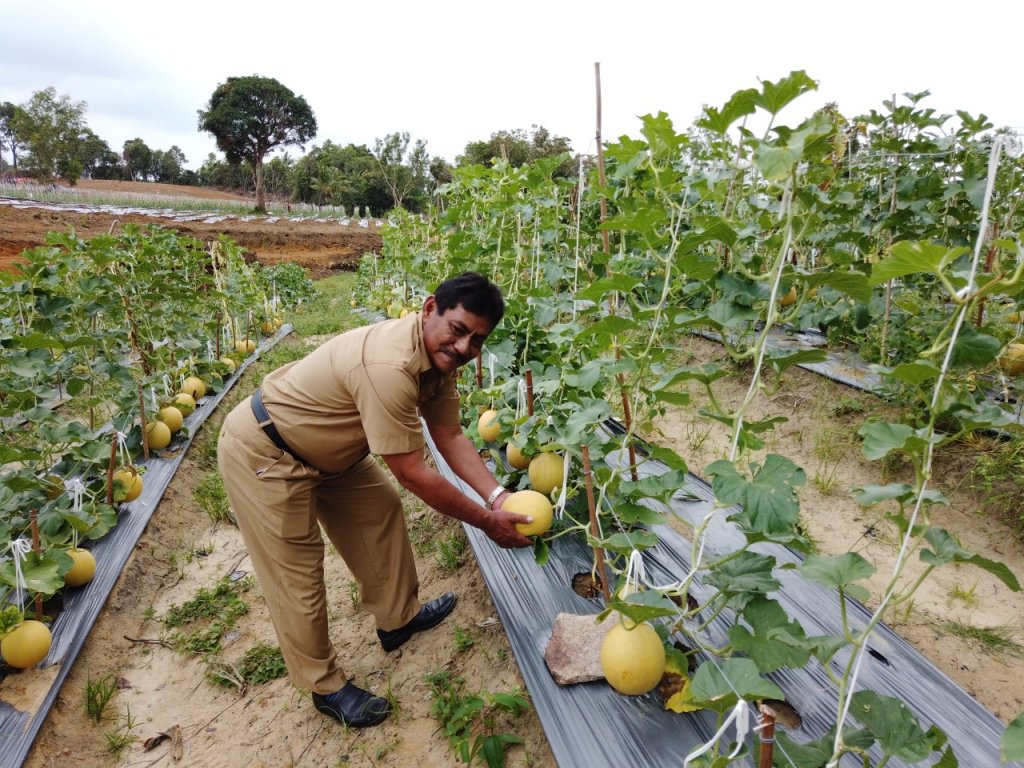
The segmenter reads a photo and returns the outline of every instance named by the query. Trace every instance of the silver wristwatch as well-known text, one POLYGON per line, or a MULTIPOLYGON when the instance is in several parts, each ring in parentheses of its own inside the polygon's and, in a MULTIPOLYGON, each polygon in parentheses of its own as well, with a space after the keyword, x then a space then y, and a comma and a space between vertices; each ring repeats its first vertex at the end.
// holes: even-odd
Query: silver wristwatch
POLYGON ((494 503, 500 495, 506 491, 504 487, 499 485, 492 491, 483 504, 487 510, 491 510, 494 503))

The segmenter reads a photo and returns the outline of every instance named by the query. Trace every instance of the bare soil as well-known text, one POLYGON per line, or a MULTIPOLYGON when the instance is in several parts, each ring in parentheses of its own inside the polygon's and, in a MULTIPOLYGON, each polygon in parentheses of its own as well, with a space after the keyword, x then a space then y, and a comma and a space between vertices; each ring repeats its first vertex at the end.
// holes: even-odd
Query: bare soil
MULTIPOLYGON (((201 658, 184 656, 156 641, 167 639, 158 617, 234 570, 251 569, 235 528, 212 522, 196 501, 196 487, 211 465, 204 445, 231 405, 251 391, 261 373, 258 369, 237 387, 206 426, 170 486, 67 679, 26 763, 31 768, 77 763, 92 766, 409 766, 452 766, 458 763, 438 722, 430 716, 429 688, 423 676, 445 669, 465 679, 467 692, 512 690, 523 685, 492 603, 470 551, 459 568, 444 564, 431 540, 458 541, 462 529, 407 497, 411 536, 416 546, 424 599, 452 589, 461 597, 456 613, 436 630, 417 636, 398 653, 385 654, 375 640, 372 618, 361 609, 342 561, 329 553, 327 571, 333 637, 351 678, 381 695, 391 691, 402 706, 399 715, 366 731, 345 731, 314 711, 307 694, 281 679, 244 690, 214 686, 203 678, 209 666, 201 658), (85 685, 107 675, 120 681, 108 720, 97 725, 85 716, 85 685), (171 739, 147 752, 143 741, 177 727, 181 739, 178 759, 171 739), (126 733, 136 739, 116 755, 109 751, 107 734, 126 733)), ((801 495, 803 523, 822 553, 855 550, 878 565, 875 592, 895 556, 896 534, 880 513, 861 510, 852 499, 851 486, 899 479, 906 469, 863 461, 853 435, 867 414, 883 415, 890 405, 798 369, 758 393, 755 416, 780 413, 790 419, 772 435, 765 449, 786 455, 807 471, 808 482, 801 495)), ((976 568, 941 569, 922 587, 912 604, 889 616, 890 624, 951 678, 1007 723, 1024 709, 1024 599, 976 568), (951 634, 949 621, 980 629, 1001 628, 1011 643, 1002 650, 951 634)), ((372 249, 376 233, 305 222, 264 224, 229 220, 194 231, 206 239, 223 232, 247 246, 258 259, 294 258, 322 274, 338 268, 343 254, 372 249)), ((953 497, 952 507, 935 511, 933 522, 951 529, 972 551, 1007 564, 1018 577, 1024 577, 1024 547, 1011 525, 980 514, 981 499, 967 491, 964 480, 980 444, 945 452, 935 475, 941 488, 953 497)), ((16 211, 0 205, 0 255, 41 244, 47 229, 74 227, 82 237, 109 230, 114 216, 16 211)), ((699 474, 709 462, 726 454, 726 435, 693 410, 673 409, 651 440, 676 448, 699 474)), ((510 750, 509 766, 554 766, 538 717, 532 713, 499 722, 499 729, 525 738, 525 746, 510 750)), ((221 658, 233 663, 257 641, 275 642, 257 586, 244 595, 250 607, 221 658)), ((688 354, 696 362, 720 358, 721 350, 710 341, 688 340, 688 354)), ((746 392, 746 375, 739 371, 724 382, 723 400, 738 402, 746 392)), ((25 674, 9 676, 0 687, 0 699, 16 695, 11 682, 25 674)), ((294 341, 314 346, 318 339, 294 341)))
MULTIPOLYGON (((127 224, 142 226, 161 225, 204 242, 226 234, 263 264, 291 261, 309 268, 314 277, 321 277, 333 271, 354 269, 363 253, 380 250, 381 238, 376 223, 364 228, 355 219, 344 225, 335 220, 267 217, 209 217, 210 221, 201 220, 185 221, 169 215, 97 212, 76 212, 68 206, 41 204, 37 207, 25 208, 8 205, 0 197, 0 269, 10 269, 24 250, 44 244, 46 231, 73 232, 84 239, 111 232, 127 224)), ((104 194, 129 193, 198 198, 220 197, 244 201, 249 198, 202 188, 139 182, 95 181, 82 180, 78 187, 104 194)))

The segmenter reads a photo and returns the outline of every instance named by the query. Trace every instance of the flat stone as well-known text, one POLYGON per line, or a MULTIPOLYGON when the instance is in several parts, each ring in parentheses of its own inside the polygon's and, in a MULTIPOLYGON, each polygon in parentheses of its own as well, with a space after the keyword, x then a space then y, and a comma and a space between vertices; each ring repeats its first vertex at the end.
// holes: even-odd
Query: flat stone
POLYGON ((545 662, 554 680, 561 686, 604 679, 600 661, 600 651, 605 635, 615 625, 614 614, 600 624, 595 624, 596 614, 580 615, 561 613, 555 617, 551 637, 545 650, 545 662))

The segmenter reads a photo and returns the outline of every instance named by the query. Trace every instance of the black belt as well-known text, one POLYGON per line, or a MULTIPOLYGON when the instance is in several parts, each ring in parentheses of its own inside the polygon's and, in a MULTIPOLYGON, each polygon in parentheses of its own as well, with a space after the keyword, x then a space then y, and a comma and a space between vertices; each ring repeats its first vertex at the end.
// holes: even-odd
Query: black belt
POLYGON ((302 464, 308 463, 289 446, 279 433, 262 401, 261 389, 259 387, 254 393, 251 399, 251 409, 257 420, 259 426, 277 448, 289 454, 302 464))

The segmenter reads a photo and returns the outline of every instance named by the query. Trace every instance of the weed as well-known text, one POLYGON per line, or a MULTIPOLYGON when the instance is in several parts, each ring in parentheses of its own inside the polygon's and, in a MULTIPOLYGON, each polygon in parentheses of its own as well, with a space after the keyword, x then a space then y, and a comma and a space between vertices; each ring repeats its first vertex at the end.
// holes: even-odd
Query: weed
POLYGON ((889 623, 894 626, 909 623, 914 611, 916 607, 916 601, 912 598, 904 602, 893 605, 890 609, 890 619, 889 623))
POLYGON ((964 588, 958 580, 951 587, 949 591, 949 598, 946 605, 951 605, 954 600, 959 600, 969 607, 977 606, 979 602, 976 592, 977 588, 977 582, 975 582, 968 588, 964 588))
POLYGON ((402 709, 401 704, 393 687, 392 679, 389 674, 386 688, 383 694, 391 706, 392 715, 395 720, 401 719, 402 709))
POLYGON ((864 413, 866 409, 863 403, 858 399, 845 394, 836 402, 830 405, 829 409, 832 415, 836 417, 841 417, 851 415, 859 415, 864 413))
POLYGON ((500 730, 509 719, 517 717, 529 710, 530 705, 520 690, 507 693, 482 692, 477 695, 466 695, 464 679, 442 669, 423 678, 430 686, 433 698, 430 711, 432 716, 442 724, 453 751, 463 763, 485 762, 489 765, 503 765, 508 746, 525 743, 520 736, 500 730))
POLYGON ((454 641, 456 652, 463 652, 468 650, 474 646, 475 640, 470 630, 456 625, 454 632, 454 641))
POLYGON ((1006 625, 985 628, 972 626, 958 621, 946 621, 941 624, 949 633, 955 636, 980 643, 985 649, 994 653, 1004 653, 1019 657, 1024 656, 1024 646, 1012 639, 1013 627, 1006 625))
POLYGON ((135 727, 136 722, 130 711, 130 706, 126 704, 124 717, 122 718, 123 722, 116 729, 104 732, 104 737, 107 744, 107 751, 116 757, 128 746, 137 740, 135 736, 131 734, 131 730, 135 727))
POLYGON ((348 590, 350 602, 354 608, 358 608, 361 603, 361 595, 358 582, 351 578, 348 582, 348 590))
POLYGON ((243 656, 238 666, 241 676, 248 684, 260 684, 285 676, 287 671, 281 650, 278 646, 266 643, 258 643, 247 651, 243 656))
POLYGON ((841 463, 847 456, 852 446, 847 436, 837 430, 825 429, 815 434, 812 455, 818 460, 819 464, 813 479, 814 484, 823 495, 830 495, 836 492, 839 482, 838 471, 841 463))
POLYGON ((455 572, 463 565, 468 545, 464 532, 460 529, 455 529, 447 535, 435 541, 435 557, 442 570, 449 572, 455 572))
POLYGON ((251 577, 234 582, 229 578, 222 578, 211 588, 201 588, 192 599, 180 605, 172 605, 163 617, 163 624, 170 629, 198 623, 204 624, 188 632, 174 633, 169 640, 179 652, 200 655, 210 654, 220 649, 220 641, 224 633, 233 626, 238 617, 248 612, 248 604, 240 598, 239 593, 248 590, 253 584, 251 577))
POLYGON ((109 704, 117 689, 116 680, 113 674, 109 674, 97 680, 92 679, 91 674, 87 676, 85 692, 85 704, 86 712, 90 719, 97 723, 105 718, 109 704))
POLYGON ((209 664, 205 677, 209 683, 224 686, 233 686, 244 692, 249 685, 258 685, 285 676, 287 671, 280 647, 267 643, 257 643, 244 654, 236 666, 218 662, 209 664))
POLYGON ((214 522, 231 522, 230 506, 219 470, 214 470, 204 474, 193 490, 193 494, 197 503, 214 522))

